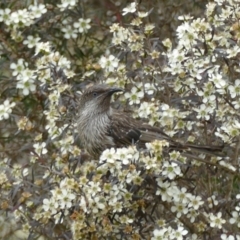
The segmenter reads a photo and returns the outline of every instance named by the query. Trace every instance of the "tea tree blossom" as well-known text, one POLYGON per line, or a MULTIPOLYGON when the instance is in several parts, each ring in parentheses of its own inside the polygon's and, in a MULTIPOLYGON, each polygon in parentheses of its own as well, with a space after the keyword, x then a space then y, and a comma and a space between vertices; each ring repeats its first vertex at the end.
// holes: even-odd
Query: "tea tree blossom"
POLYGON ((181 203, 176 203, 175 205, 171 207, 171 210, 174 214, 176 211, 176 215, 179 219, 182 215, 186 215, 187 214, 189 210, 187 206, 185 204, 181 203))
POLYGON ((230 94, 232 98, 236 98, 234 97, 239 96, 240 92, 240 81, 238 78, 236 81, 235 79, 234 85, 227 86, 229 87, 228 88, 230 94))
MULTIPOLYGON (((163 0, 158 2, 152 11, 143 0, 140 5, 135 1, 123 7, 121 1, 112 1, 113 5, 102 14, 93 15, 90 1, 62 0, 57 4, 39 4, 31 5, 13 4, 11 0, 1 5, 0 15, 2 42, 1 61, 3 68, 1 81, 2 87, 0 109, 0 119, 3 125, 2 153, 0 180, 2 200, 1 207, 4 211, 12 210, 15 217, 21 220, 16 226, 34 235, 41 227, 41 232, 51 239, 63 236, 73 239, 84 239, 88 236, 96 239, 127 238, 142 239, 180 239, 193 240, 203 238, 240 239, 238 232, 240 209, 238 187, 239 158, 238 154, 240 91, 239 38, 240 40, 238 1, 230 0, 213 0, 206 5, 206 11, 194 17, 187 14, 178 18, 181 22, 177 28, 173 19, 171 27, 176 28, 174 44, 168 39, 160 40, 166 35, 156 33, 164 13, 163 0), (88 82, 97 80, 127 90, 116 99, 114 108, 120 106, 133 111, 133 116, 159 128, 182 146, 190 144, 207 146, 203 151, 186 147, 179 151, 172 149, 172 142, 158 140, 139 146, 106 149, 98 159, 94 159, 78 144, 75 117, 78 107, 79 92, 88 82), (224 147, 221 153, 209 150, 213 146, 224 147), (57 223, 58 231, 50 232, 57 223), (93 25, 88 17, 93 17, 93 25), (156 11, 162 16, 156 17, 156 11), (21 163, 14 164, 19 159, 21 163)), ((179 9, 174 8, 176 12, 175 16, 179 15, 179 9)), ((1 239, 11 238, 0 234, 1 239)))
POLYGON ((120 160, 122 163, 122 164, 126 165, 130 163, 130 160, 132 160, 132 154, 130 153, 128 148, 120 148, 116 150, 116 159, 120 160))
POLYGON ((189 197, 189 205, 187 206, 192 207, 193 207, 194 210, 200 209, 198 208, 202 205, 203 205, 204 202, 200 200, 202 200, 203 199, 199 196, 193 196, 189 197))
POLYGON ((30 26, 33 22, 33 21, 30 16, 30 12, 27 11, 27 9, 21 9, 17 11, 11 13, 11 17, 12 21, 16 24, 23 24, 25 26, 30 26))
POLYGON ((6 9, 0 9, 0 22, 4 22, 6 25, 10 25, 11 21, 11 15, 10 17, 11 10, 8 8, 4 8, 6 9))
POLYGON ((40 143, 37 143, 33 144, 33 146, 35 150, 38 155, 45 154, 49 151, 46 149, 46 143, 44 142, 40 143))
POLYGON ((75 0, 61 0, 61 4, 56 5, 61 9, 59 10, 64 11, 66 9, 71 9, 76 5, 77 1, 75 0))
POLYGON ((229 222, 232 224, 236 223, 239 229, 240 227, 240 216, 239 211, 237 212, 238 211, 234 211, 230 214, 232 214, 232 218, 229 219, 229 222))
POLYGON ((162 201, 172 202, 173 195, 174 195, 179 191, 175 183, 173 182, 165 181, 164 183, 163 181, 160 177, 159 179, 157 179, 158 188, 156 192, 156 195, 161 195, 162 201))
POLYGON ((104 211, 102 210, 106 209, 105 202, 104 198, 99 196, 94 197, 96 198, 89 198, 89 203, 88 203, 91 210, 94 214, 98 213, 100 211, 104 211))
POLYGON ((211 80, 217 88, 221 88, 225 86, 226 85, 226 81, 224 80, 222 75, 218 74, 210 74, 209 78, 210 82, 211 80))
POLYGON ((9 118, 11 113, 12 113, 12 108, 17 104, 14 102, 10 103, 9 99, 7 99, 1 104, 0 105, 0 120, 7 119, 9 118))
POLYGON ((165 237, 165 234, 167 230, 167 228, 162 228, 164 229, 155 229, 153 232, 153 238, 152 236, 151 240, 161 240, 165 239, 166 235, 165 237))
POLYGON ((40 38, 39 37, 35 37, 31 35, 29 35, 26 40, 23 41, 24 46, 25 45, 27 45, 28 48, 32 48, 36 46, 40 40, 40 38))
POLYGON ((168 163, 170 162, 164 162, 163 166, 163 170, 162 174, 170 179, 174 179, 177 176, 182 174, 181 171, 180 167, 175 163, 174 162, 168 163))
POLYGON ((88 184, 87 189, 86 189, 88 194, 92 196, 92 197, 96 195, 97 193, 101 191, 100 184, 101 183, 97 182, 90 181, 88 184))
POLYGON ((62 209, 66 208, 70 208, 72 205, 72 201, 76 198, 75 194, 74 194, 70 192, 65 189, 62 189, 62 194, 58 196, 58 200, 59 204, 62 209))
POLYGON ((236 239, 233 235, 225 234, 221 234, 221 239, 224 240, 235 240, 235 239, 239 240, 240 238, 239 236, 236 236, 236 239))
POLYGON ((29 92, 34 92, 36 90, 36 86, 35 81, 36 77, 35 72, 27 68, 26 68, 17 76, 17 80, 18 80, 16 87, 23 90, 22 91, 23 95, 28 95, 31 93, 29 92))
POLYGON ((30 9, 33 18, 40 18, 43 14, 47 12, 46 6, 44 4, 40 4, 38 5, 30 5, 29 7, 29 11, 30 9))
POLYGON ((56 214, 57 212, 58 207, 59 205, 57 201, 55 201, 52 199, 48 200, 50 199, 44 199, 43 202, 43 207, 44 211, 48 212, 49 210, 51 213, 52 214, 56 214))
POLYGON ((210 208, 214 208, 213 207, 218 205, 218 201, 216 200, 216 196, 214 195, 210 196, 212 197, 207 198, 208 205, 210 208))
POLYGON ((219 228, 220 230, 222 227, 222 226, 226 221, 226 220, 222 218, 222 213, 220 212, 218 212, 217 215, 215 215, 212 213, 209 214, 210 226, 214 228, 215 227, 219 228))
POLYGON ((137 6, 135 2, 132 2, 132 3, 127 6, 129 7, 123 8, 123 12, 122 15, 125 15, 129 13, 133 13, 136 12, 136 6, 137 6))
POLYGON ((186 188, 182 188, 180 191, 173 196, 175 202, 180 202, 184 204, 187 204, 189 201, 189 193, 188 195, 187 190, 186 188))
POLYGON ((60 30, 63 32, 64 32, 64 37, 67 39, 73 38, 73 39, 77 38, 77 30, 75 29, 70 25, 67 25, 60 30))
POLYGON ((18 76, 17 75, 22 73, 28 65, 29 64, 25 62, 24 59, 19 58, 17 63, 11 63, 10 68, 11 69, 13 69, 12 75, 14 76, 18 76))
POLYGON ((102 162, 106 161, 110 163, 114 163, 116 160, 116 152, 114 148, 110 148, 112 149, 106 149, 102 154, 100 158, 100 162, 102 162))
POLYGON ((179 226, 178 225, 178 229, 174 232, 174 235, 177 240, 181 240, 185 238, 184 237, 182 237, 188 233, 189 232, 185 229, 183 228, 185 227, 179 226))
POLYGON ((197 216, 198 216, 198 212, 197 211, 193 209, 189 209, 189 211, 187 215, 187 218, 189 218, 191 223, 194 223, 197 216))
POLYGON ((129 103, 130 105, 135 104, 139 104, 141 99, 142 97, 143 99, 144 94, 145 93, 141 90, 135 87, 134 86, 131 90, 131 92, 127 92, 123 95, 128 99, 129 99, 129 103))
POLYGON ((107 71, 112 72, 118 67, 119 61, 117 58, 112 55, 107 56, 109 57, 102 56, 100 60, 99 61, 100 66, 107 71))
POLYGON ((73 25, 75 29, 76 28, 77 29, 79 33, 87 33, 88 31, 91 27, 91 25, 89 24, 91 21, 91 19, 85 19, 81 18, 77 21, 79 22, 75 22, 73 25))
POLYGON ((206 104, 201 104, 199 109, 197 108, 194 110, 198 113, 197 117, 198 119, 202 118, 203 119, 208 120, 210 119, 210 115, 213 111, 214 110, 210 107, 205 105, 206 104))

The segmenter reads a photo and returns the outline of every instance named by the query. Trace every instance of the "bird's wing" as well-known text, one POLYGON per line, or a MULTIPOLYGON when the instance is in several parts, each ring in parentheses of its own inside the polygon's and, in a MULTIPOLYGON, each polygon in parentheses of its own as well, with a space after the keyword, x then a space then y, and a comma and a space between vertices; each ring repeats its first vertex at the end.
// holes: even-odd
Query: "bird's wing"
POLYGON ((158 128, 141 122, 139 124, 139 130, 140 130, 142 134, 141 139, 141 141, 148 142, 150 142, 157 139, 158 140, 166 140, 170 142, 172 141, 170 137, 158 128))
POLYGON ((111 124, 108 130, 108 135, 112 137, 117 147, 122 147, 127 146, 132 144, 136 144, 139 140, 141 136, 141 132, 134 124, 134 119, 133 119, 127 115, 118 113, 111 115, 111 124))
POLYGON ((187 143, 183 144, 177 141, 175 141, 161 130, 161 129, 137 120, 133 118, 129 115, 121 112, 118 112, 111 115, 110 120, 111 118, 111 124, 108 130, 108 135, 112 137, 116 147, 126 147, 130 145, 135 145, 139 148, 146 148, 145 143, 151 142, 155 140, 165 140, 169 142, 170 149, 181 150, 185 150, 190 149, 201 152, 206 153, 213 153, 221 151, 223 147, 196 145, 187 143))
POLYGON ((157 139, 160 140, 166 140, 171 142, 170 137, 163 132, 158 128, 157 127, 153 127, 140 121, 138 121, 133 118, 125 113, 119 112, 113 112, 115 113, 111 115, 111 126, 108 130, 109 137, 110 136, 112 136, 117 147, 121 147, 126 146, 133 144, 135 144, 139 147, 141 148, 145 148, 145 143, 153 141, 157 139))

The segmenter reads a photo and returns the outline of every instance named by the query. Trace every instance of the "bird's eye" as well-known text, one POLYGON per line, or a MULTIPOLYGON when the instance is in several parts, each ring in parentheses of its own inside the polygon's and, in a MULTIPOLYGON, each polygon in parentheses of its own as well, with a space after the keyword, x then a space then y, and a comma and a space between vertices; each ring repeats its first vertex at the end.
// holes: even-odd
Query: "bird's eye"
POLYGON ((92 96, 93 94, 93 97, 97 97, 98 95, 98 93, 97 92, 93 92, 92 96))

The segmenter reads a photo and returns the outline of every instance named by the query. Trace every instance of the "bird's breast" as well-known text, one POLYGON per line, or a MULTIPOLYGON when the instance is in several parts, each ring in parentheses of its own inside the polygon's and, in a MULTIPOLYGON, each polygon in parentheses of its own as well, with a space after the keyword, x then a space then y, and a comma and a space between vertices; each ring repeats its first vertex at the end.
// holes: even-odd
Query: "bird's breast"
POLYGON ((90 118, 83 115, 79 118, 79 125, 78 123, 80 139, 84 146, 90 154, 95 155, 99 154, 104 150, 107 148, 116 146, 115 145, 112 137, 107 134, 110 123, 111 124, 109 116, 106 114, 99 114, 95 116, 91 116, 90 118))

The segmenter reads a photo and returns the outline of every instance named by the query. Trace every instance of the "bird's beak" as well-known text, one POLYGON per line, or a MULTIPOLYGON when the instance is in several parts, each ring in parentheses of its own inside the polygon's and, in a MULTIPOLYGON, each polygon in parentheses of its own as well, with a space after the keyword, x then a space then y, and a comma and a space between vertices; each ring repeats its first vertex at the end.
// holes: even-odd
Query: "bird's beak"
POLYGON ((111 95, 116 92, 123 92, 124 90, 125 89, 114 87, 110 88, 109 87, 108 94, 111 95))

